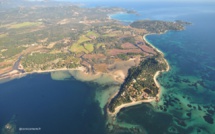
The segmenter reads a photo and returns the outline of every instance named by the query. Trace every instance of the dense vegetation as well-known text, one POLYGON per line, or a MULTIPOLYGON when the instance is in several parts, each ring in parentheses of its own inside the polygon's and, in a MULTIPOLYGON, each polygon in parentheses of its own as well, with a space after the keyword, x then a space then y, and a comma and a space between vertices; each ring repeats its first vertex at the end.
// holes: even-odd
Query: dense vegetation
POLYGON ((136 21, 130 24, 130 26, 135 28, 146 29, 148 32, 153 33, 162 33, 166 31, 167 30, 183 30, 184 28, 184 24, 190 24, 185 22, 180 21, 172 22, 163 21, 153 20, 142 20, 140 21, 136 21))
POLYGON ((41 53, 33 53, 35 54, 28 55, 24 57, 22 61, 22 65, 24 66, 25 70, 29 72, 35 70, 45 70, 49 69, 66 68, 73 68, 78 66, 79 64, 79 60, 73 57, 75 56, 71 55, 59 53, 57 54, 41 53))
POLYGON ((122 104, 130 102, 135 101, 146 99, 148 99, 143 95, 147 93, 147 97, 155 97, 157 94, 159 89, 158 88, 155 84, 154 80, 153 79, 155 73, 160 70, 164 70, 166 68, 166 64, 162 61, 159 61, 161 60, 154 57, 153 58, 149 58, 145 60, 142 61, 139 66, 130 68, 129 71, 128 75, 125 81, 121 87, 119 92, 117 96, 110 102, 109 107, 110 111, 114 112, 114 109, 118 106, 122 104))

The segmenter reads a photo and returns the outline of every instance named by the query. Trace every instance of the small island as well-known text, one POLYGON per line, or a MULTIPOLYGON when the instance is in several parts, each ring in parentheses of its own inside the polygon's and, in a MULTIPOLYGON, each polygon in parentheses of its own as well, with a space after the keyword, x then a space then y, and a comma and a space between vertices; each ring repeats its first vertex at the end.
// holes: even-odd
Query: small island
POLYGON ((17 134, 18 133, 16 119, 16 115, 13 115, 11 119, 1 130, 1 134, 17 134))

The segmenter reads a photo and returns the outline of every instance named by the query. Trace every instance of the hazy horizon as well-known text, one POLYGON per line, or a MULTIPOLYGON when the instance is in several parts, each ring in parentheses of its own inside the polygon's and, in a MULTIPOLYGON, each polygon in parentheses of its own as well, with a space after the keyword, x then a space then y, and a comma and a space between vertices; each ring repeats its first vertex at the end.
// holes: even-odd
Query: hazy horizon
POLYGON ((145 1, 141 0, 120 0, 116 1, 112 0, 102 0, 104 1, 96 0, 26 0, 29 1, 63 1, 78 2, 172 2, 170 3, 175 2, 180 3, 184 2, 187 3, 191 2, 200 3, 205 3, 212 2, 214 3, 215 1, 213 0, 143 0, 145 1))

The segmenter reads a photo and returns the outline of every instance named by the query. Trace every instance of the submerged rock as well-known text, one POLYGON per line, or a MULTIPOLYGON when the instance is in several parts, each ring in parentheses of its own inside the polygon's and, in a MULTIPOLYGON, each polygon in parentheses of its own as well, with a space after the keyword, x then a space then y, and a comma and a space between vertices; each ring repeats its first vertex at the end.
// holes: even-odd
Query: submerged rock
POLYGON ((212 115, 211 117, 208 113, 207 115, 203 116, 204 120, 208 123, 210 124, 214 124, 214 119, 213 121, 212 115))
POLYGON ((16 134, 17 129, 16 125, 15 114, 10 121, 10 122, 5 125, 2 129, 1 134, 16 134))

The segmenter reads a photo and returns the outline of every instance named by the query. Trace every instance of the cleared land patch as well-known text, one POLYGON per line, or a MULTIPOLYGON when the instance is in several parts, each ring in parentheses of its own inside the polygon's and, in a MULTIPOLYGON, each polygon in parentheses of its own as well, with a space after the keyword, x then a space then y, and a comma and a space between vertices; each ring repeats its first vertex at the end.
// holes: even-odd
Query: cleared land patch
POLYGON ((94 45, 92 44, 84 44, 85 48, 90 52, 92 52, 94 49, 94 45))
POLYGON ((0 34, 0 38, 2 38, 8 36, 8 34, 0 34))
POLYGON ((72 44, 71 49, 70 48, 71 52, 80 53, 78 52, 83 52, 88 53, 88 49, 91 50, 91 46, 90 45, 87 50, 87 47, 85 50, 85 46, 81 45, 82 44, 87 41, 92 40, 88 38, 84 35, 82 35, 76 43, 72 44))
POLYGON ((41 22, 24 22, 22 23, 14 24, 9 27, 9 29, 16 29, 21 28, 34 26, 38 26, 42 24, 41 22))

